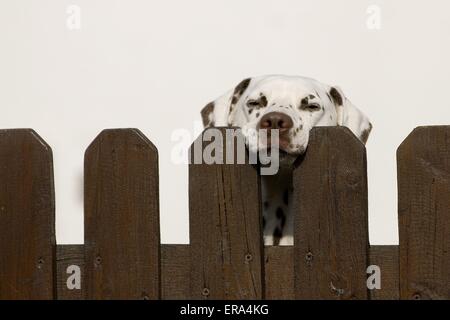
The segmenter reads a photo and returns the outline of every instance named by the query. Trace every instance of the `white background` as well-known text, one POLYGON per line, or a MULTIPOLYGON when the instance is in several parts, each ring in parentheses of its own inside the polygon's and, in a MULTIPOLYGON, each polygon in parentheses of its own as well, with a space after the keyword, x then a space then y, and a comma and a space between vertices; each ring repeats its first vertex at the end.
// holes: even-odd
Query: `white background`
POLYGON ((232 0, 223 1, 201 0, 180 1, 42 0, 36 1, 0 0, 0 128, 32 127, 53 147, 55 165, 57 212, 57 243, 83 243, 82 172, 83 154, 86 147, 103 128, 138 127, 159 147, 162 239, 163 243, 188 243, 187 167, 171 164, 172 132, 178 128, 193 130, 193 122, 199 120, 199 110, 208 102, 232 87, 245 77, 272 73, 310 76, 328 84, 340 86, 353 103, 368 114, 375 127, 368 143, 370 238, 372 244, 393 244, 398 243, 396 205, 396 148, 416 125, 450 124, 450 68, 449 57, 450 5, 448 0, 411 1, 321 0, 302 1, 296 0, 232 0), (67 7, 72 4, 81 7, 81 30, 67 29, 67 7), (367 8, 376 4, 381 10, 381 30, 372 30, 367 27, 367 8))

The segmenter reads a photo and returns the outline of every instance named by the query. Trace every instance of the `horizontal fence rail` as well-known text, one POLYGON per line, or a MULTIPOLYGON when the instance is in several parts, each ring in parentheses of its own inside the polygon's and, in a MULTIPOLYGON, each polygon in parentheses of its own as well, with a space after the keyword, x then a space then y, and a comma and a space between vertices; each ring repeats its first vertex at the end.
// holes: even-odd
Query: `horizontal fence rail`
MULTIPOLYGON (((370 246, 368 236, 366 150, 358 139, 345 127, 322 127, 312 129, 307 153, 298 162, 294 171, 293 207, 295 218, 294 246, 263 246, 259 168, 249 160, 248 154, 236 164, 225 162, 194 161, 199 154, 210 153, 213 157, 226 156, 243 144, 244 139, 236 128, 207 128, 190 148, 189 183, 190 245, 160 245, 158 149, 137 129, 112 129, 101 132, 87 149, 85 156, 85 245, 55 245, 53 168, 51 148, 32 129, 0 130, 0 299, 345 299, 450 299, 450 126, 433 126, 416 128, 400 146, 397 153, 398 185, 399 246, 370 246), (377 275, 379 286, 367 286, 377 275), (215 149, 210 148, 214 139, 215 149)), ((236 160, 236 152, 232 152, 232 160, 236 160)))

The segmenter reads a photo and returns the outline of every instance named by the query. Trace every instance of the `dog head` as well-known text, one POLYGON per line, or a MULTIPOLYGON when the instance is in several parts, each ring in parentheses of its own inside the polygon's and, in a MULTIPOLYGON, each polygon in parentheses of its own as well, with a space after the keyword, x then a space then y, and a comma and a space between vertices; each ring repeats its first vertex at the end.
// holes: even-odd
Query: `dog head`
POLYGON ((346 126, 364 143, 366 142, 372 127, 367 117, 351 103, 339 88, 329 86, 308 78, 289 76, 263 76, 243 80, 236 87, 206 106, 201 112, 204 126, 233 126, 240 127, 245 138, 250 152, 256 152, 273 147, 271 143, 270 134, 273 130, 278 130, 278 140, 276 144, 281 153, 296 157, 305 151, 308 143, 310 130, 316 126, 346 126))

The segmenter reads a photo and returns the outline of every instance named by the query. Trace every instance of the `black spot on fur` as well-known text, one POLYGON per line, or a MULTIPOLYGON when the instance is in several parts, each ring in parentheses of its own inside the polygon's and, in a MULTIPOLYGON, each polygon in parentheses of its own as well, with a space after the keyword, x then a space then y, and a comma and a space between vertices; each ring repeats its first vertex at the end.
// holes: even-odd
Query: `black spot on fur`
POLYGON ((283 228, 285 226, 286 220, 286 215, 284 213, 283 209, 280 207, 278 207, 276 211, 276 216, 280 223, 281 228, 283 228))
POLYGON ((276 228, 275 229, 273 234, 274 238, 275 238, 279 240, 282 236, 282 230, 278 227, 276 228))
POLYGON ((331 96, 334 103, 339 106, 343 105, 343 98, 336 88, 332 87, 329 92, 331 96))
POLYGON ((260 102, 261 107, 266 107, 268 103, 267 98, 263 95, 262 97, 261 95, 260 102))
POLYGON ((372 125, 373 124, 369 123, 369 128, 363 131, 361 135, 361 139, 364 144, 367 142, 369 135, 372 129, 372 125))
POLYGON ((262 96, 256 100, 249 99, 251 100, 247 101, 247 105, 248 109, 258 109, 266 107, 268 103, 267 98, 264 96, 262 96))
POLYGON ((260 115, 260 113, 258 111, 256 114, 257 119, 260 115))
POLYGON ((201 111, 202 120, 204 127, 213 126, 214 124, 212 121, 210 124, 209 116, 214 110, 214 102, 209 102, 201 111))
POLYGON ((283 216, 280 222, 281 227, 284 228, 284 227, 286 223, 286 216, 283 216))
POLYGON ((308 97, 306 97, 302 99, 299 106, 298 107, 299 110, 305 109, 309 103, 309 101, 308 97))
POLYGON ((252 78, 247 78, 240 82, 236 87, 234 91, 234 96, 241 96, 248 87, 250 83, 251 79, 252 78))
POLYGON ((242 95, 250 84, 251 78, 247 78, 242 81, 235 87, 231 101, 230 110, 232 111, 234 107, 234 105, 238 102, 242 95))
POLYGON ((279 219, 281 219, 284 215, 283 209, 280 207, 278 207, 276 211, 276 217, 279 219))

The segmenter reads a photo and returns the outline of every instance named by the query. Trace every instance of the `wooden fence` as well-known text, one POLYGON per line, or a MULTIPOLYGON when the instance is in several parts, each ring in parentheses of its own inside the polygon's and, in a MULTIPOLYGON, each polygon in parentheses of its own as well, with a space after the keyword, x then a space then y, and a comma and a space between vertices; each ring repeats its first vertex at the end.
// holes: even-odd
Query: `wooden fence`
MULTIPOLYGON (((56 245, 54 223, 54 199, 52 150, 33 130, 0 130, 0 299, 450 299, 450 126, 416 128, 398 149, 399 246, 369 246, 368 234, 366 155, 364 147, 347 128, 337 127, 314 128, 311 133, 308 151, 294 173, 295 246, 286 247, 263 247, 261 231, 260 180, 256 166, 249 164, 189 164, 190 245, 160 245, 159 210, 158 152, 154 145, 137 129, 104 130, 89 146, 85 155, 85 245, 56 245), (381 289, 368 290, 366 267, 377 264, 381 271, 381 289), (81 288, 74 288, 67 285, 76 270, 81 271, 81 288)), ((236 147, 224 141, 223 149, 236 147)), ((207 142, 200 142, 201 149, 207 147, 207 142)))

